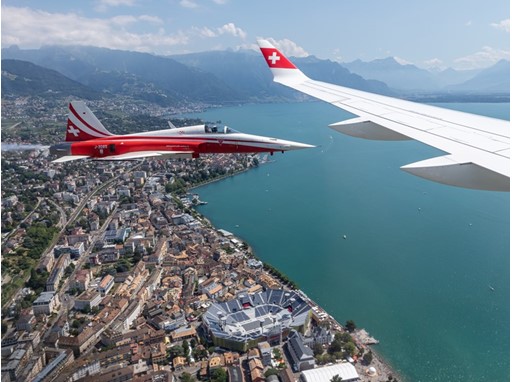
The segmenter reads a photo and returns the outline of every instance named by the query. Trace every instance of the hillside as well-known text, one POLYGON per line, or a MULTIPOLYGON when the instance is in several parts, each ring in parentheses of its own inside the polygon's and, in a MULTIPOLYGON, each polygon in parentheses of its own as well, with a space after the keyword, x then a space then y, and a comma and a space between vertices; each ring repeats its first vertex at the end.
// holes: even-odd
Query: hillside
POLYGON ((2 73, 1 77, 2 81, 1 87, 2 97, 17 96, 31 96, 54 97, 57 95, 72 96, 85 99, 97 99, 101 97, 100 93, 76 81, 70 79, 55 70, 47 69, 26 61, 7 59, 2 59, 2 73))

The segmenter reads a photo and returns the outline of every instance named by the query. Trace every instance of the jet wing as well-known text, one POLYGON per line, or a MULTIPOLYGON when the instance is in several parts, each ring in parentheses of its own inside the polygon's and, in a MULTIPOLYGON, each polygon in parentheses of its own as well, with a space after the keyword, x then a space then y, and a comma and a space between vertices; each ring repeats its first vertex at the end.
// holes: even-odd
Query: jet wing
POLYGON ((403 166, 403 170, 424 178, 446 184, 469 188, 502 191, 510 191, 510 151, 509 144, 510 136, 509 121, 485 117, 370 93, 328 83, 313 80, 306 76, 277 49, 267 40, 258 40, 261 51, 271 70, 275 81, 355 114, 356 118, 329 125, 333 129, 349 135, 368 139, 387 140, 413 139, 444 151, 449 155, 429 159, 403 166))
POLYGON ((56 159, 51 162, 54 163, 61 163, 76 160, 85 159, 90 157, 86 155, 70 155, 68 156, 63 156, 56 159))
POLYGON ((57 159, 52 161, 52 163, 61 163, 76 160, 87 159, 104 161, 117 160, 132 160, 151 157, 171 158, 180 159, 192 158, 194 153, 193 151, 142 151, 138 152, 133 152, 117 155, 108 156, 99 158, 95 158, 85 155, 75 155, 63 156, 57 159))
POLYGON ((118 155, 114 155, 100 158, 94 158, 94 160, 101 160, 105 161, 112 160, 131 160, 152 157, 171 158, 192 158, 194 153, 193 151, 141 151, 137 152, 132 152, 118 155))

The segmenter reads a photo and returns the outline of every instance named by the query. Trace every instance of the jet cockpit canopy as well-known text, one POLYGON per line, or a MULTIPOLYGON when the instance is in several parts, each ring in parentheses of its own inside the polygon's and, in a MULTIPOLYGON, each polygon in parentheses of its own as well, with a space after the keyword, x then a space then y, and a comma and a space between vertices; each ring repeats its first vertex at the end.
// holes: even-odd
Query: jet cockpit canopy
POLYGON ((205 133, 220 134, 230 134, 237 133, 239 132, 227 126, 223 126, 223 127, 215 125, 205 125, 205 133))

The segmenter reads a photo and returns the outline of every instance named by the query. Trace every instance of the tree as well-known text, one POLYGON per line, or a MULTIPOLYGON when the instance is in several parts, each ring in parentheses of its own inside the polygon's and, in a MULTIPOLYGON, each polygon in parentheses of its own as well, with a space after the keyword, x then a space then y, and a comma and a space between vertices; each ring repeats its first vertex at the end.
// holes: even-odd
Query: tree
POLYGON ((352 320, 347 320, 345 325, 347 329, 349 332, 353 332, 356 328, 356 325, 354 321, 352 320))
POLYGON ((312 345, 312 349, 315 356, 323 354, 324 350, 323 345, 319 343, 315 343, 312 345))
POLYGON ((343 345, 343 351, 344 351, 346 355, 351 356, 355 355, 357 353, 357 349, 354 343, 352 342, 347 342, 347 343, 343 345))
POLYGON ((183 340, 182 344, 183 350, 183 354, 184 352, 185 356, 189 356, 190 347, 189 344, 187 340, 183 340))
POLYGON ((342 344, 340 341, 334 340, 330 345, 328 349, 328 353, 331 354, 335 353, 340 352, 342 348, 342 344))
POLYGON ((211 382, 227 382, 227 375, 226 371, 222 368, 219 368, 214 370, 210 378, 211 382))
POLYGON ((341 382, 343 381, 342 377, 341 377, 337 374, 333 376, 330 380, 330 382, 341 382))
POLYGON ((181 382, 194 382, 197 380, 189 373, 185 372, 181 374, 180 378, 181 382))
POLYGON ((279 374, 279 370, 278 370, 274 368, 269 368, 264 374, 265 378, 267 378, 271 375, 277 375, 279 374))
POLYGON ((353 342, 353 338, 352 337, 349 333, 345 332, 341 334, 340 333, 339 337, 338 337, 340 341, 344 343, 349 342, 353 342))
POLYGON ((366 365, 368 365, 372 362, 373 358, 373 354, 370 349, 370 351, 369 351, 363 355, 363 360, 366 365))
POLYGON ((177 345, 170 347, 169 352, 174 356, 172 357, 178 356, 182 356, 184 355, 183 350, 183 346, 177 345))

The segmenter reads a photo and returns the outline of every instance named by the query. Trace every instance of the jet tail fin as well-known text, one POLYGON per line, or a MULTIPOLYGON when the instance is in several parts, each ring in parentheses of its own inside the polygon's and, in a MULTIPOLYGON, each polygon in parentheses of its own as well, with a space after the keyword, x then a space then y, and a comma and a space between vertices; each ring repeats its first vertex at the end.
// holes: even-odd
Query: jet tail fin
POLYGON ((74 101, 69 104, 69 110, 66 133, 66 141, 83 141, 111 136, 113 136, 113 134, 109 132, 86 105, 83 101, 74 101))

